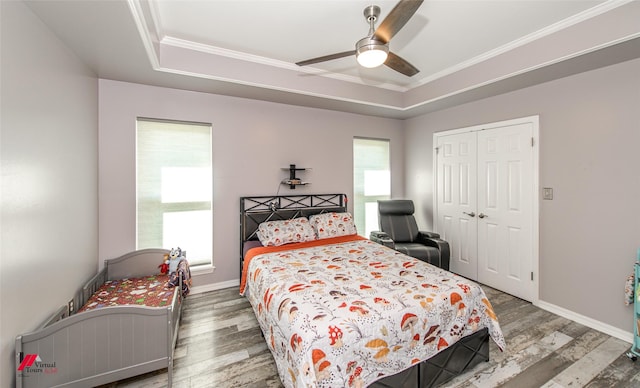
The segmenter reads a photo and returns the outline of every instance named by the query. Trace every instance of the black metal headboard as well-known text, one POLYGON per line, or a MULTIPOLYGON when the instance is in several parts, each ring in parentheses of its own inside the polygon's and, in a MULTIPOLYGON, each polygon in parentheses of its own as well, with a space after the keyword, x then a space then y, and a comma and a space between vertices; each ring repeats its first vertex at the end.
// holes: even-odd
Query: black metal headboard
POLYGON ((307 195, 268 196, 240 197, 240 270, 242 273, 243 261, 243 246, 246 241, 254 240, 258 240, 256 232, 260 223, 272 220, 285 220, 300 217, 306 217, 316 214, 328 212, 343 212, 347 211, 347 196, 344 194, 311 194, 307 195))

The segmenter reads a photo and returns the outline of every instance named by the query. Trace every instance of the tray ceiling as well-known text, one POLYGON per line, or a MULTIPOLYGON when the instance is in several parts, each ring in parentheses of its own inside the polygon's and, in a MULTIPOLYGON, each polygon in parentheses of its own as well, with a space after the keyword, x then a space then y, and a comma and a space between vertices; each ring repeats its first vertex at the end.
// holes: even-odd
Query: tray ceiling
MULTIPOLYGON (((126 1, 51 1, 26 1, 32 10, 101 78, 140 83, 390 117, 404 118, 602 66, 640 57, 640 24, 640 7, 637 1, 574 0, 570 1, 526 0, 493 1, 477 0, 425 1, 405 26, 391 41, 391 50, 421 70, 417 75, 409 78, 385 67, 366 69, 358 66, 353 56, 299 68, 295 62, 319 56, 353 49, 356 41, 365 36, 369 30, 362 11, 371 1, 295 1, 291 0, 189 1, 132 0, 126 1)), ((397 2, 382 0, 373 3, 381 7, 381 21, 397 2)))

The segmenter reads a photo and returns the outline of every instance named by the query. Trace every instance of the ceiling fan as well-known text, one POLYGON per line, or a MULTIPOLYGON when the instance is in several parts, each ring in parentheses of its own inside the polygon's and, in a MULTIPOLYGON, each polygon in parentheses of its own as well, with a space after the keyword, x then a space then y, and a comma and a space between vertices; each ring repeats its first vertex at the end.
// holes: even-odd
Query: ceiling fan
POLYGON ((370 26, 369 34, 357 42, 354 50, 323 56, 295 63, 300 66, 304 66, 312 64, 340 58, 352 55, 356 55, 357 60, 360 65, 371 68, 379 66, 383 64, 396 71, 410 77, 418 73, 419 70, 402 58, 389 50, 389 42, 394 35, 404 26, 422 4, 423 0, 401 0, 390 12, 387 16, 380 24, 378 28, 374 29, 375 23, 380 13, 380 7, 373 5, 367 6, 364 10, 364 15, 370 26))

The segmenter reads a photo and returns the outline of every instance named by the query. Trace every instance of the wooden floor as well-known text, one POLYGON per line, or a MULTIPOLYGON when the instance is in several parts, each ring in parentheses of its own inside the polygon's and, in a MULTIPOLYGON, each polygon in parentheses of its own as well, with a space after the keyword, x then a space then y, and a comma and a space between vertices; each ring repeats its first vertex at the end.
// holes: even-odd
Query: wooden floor
MULTIPOLYGON (((448 383, 443 387, 548 387, 552 388, 561 387, 640 387, 640 360, 634 363, 625 356, 630 344, 538 308, 527 302, 487 287, 483 287, 494 307, 507 342, 507 349, 502 354, 491 341, 490 361, 477 366, 471 371, 448 383)), ((174 387, 221 387, 282 387, 274 362, 263 338, 250 305, 246 299, 238 295, 238 287, 189 296, 185 301, 174 363, 174 387)), ((167 369, 161 371, 119 382, 105 387, 164 387, 167 383, 167 369)))

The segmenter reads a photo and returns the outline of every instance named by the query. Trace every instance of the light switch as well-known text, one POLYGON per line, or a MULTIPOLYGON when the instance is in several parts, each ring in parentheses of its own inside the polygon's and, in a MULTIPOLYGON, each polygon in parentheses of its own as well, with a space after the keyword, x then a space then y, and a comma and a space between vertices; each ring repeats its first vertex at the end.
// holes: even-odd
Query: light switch
POLYGON ((546 200, 552 200, 553 198, 553 189, 551 188, 543 188, 543 199, 546 200))

